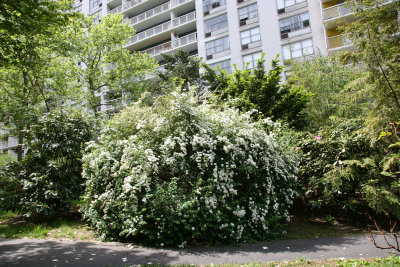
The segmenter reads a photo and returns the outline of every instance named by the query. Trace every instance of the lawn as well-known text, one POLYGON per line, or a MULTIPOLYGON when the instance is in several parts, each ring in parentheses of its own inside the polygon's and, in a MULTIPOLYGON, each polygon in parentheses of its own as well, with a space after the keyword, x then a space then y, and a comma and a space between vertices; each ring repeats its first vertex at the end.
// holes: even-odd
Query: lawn
POLYGON ((44 218, 27 218, 19 216, 15 213, 11 212, 0 211, 0 238, 27 238, 46 239, 69 240, 83 240, 88 241, 95 240, 94 232, 90 230, 86 222, 82 221, 78 213, 67 213, 56 217, 44 218))

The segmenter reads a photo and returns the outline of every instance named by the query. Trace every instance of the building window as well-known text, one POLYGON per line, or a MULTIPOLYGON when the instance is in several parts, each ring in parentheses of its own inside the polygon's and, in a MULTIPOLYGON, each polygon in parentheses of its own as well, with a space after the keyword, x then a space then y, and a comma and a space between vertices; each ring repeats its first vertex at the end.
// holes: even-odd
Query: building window
POLYGON ((303 57, 310 55, 312 55, 314 52, 312 39, 307 39, 305 40, 293 43, 283 46, 283 59, 286 60, 295 59, 303 57))
POLYGON ((228 23, 227 14, 226 14, 219 16, 209 20, 205 21, 205 32, 208 33, 222 29, 228 27, 228 23))
POLYGON ((206 55, 209 56, 220 53, 226 51, 230 49, 229 38, 227 35, 226 37, 225 37, 211 41, 206 43, 206 55))
POLYGON ((306 28, 310 26, 309 17, 309 13, 308 12, 301 14, 297 15, 284 19, 280 21, 280 28, 281 38, 284 39, 288 38, 288 32, 292 32, 306 28))
POLYGON ((277 0, 277 8, 280 9, 281 9, 291 6, 304 2, 306 2, 306 0, 277 0))
POLYGON ((242 46, 245 45, 252 43, 257 42, 261 40, 260 32, 260 28, 258 27, 255 28, 241 32, 241 40, 242 46))
POLYGON ((262 55, 262 52, 257 52, 255 53, 243 56, 243 59, 244 67, 247 67, 247 69, 254 69, 257 64, 257 60, 261 59, 262 55))
POLYGON ((204 0, 203 3, 203 12, 207 12, 215 8, 226 5, 226 0, 204 0))
POLYGON ((231 60, 229 59, 224 61, 223 61, 212 64, 210 64, 210 67, 218 70, 217 67, 220 67, 221 70, 225 70, 227 73, 231 73, 232 69, 231 64, 231 60))
POLYGON ((102 2, 102 0, 90 0, 90 10, 97 9, 99 6, 100 8, 100 6, 102 2))
POLYGON ((238 12, 239 16, 239 20, 241 21, 258 17, 258 10, 256 2, 255 4, 250 5, 239 9, 238 12))

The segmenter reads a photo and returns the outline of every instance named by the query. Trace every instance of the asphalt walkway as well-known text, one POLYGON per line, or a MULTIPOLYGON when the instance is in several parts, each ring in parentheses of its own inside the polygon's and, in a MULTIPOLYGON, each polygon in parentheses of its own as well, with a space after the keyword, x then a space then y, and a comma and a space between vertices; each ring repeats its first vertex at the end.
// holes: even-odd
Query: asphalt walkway
POLYGON ((366 237, 362 236, 348 237, 321 238, 298 240, 289 240, 246 244, 236 247, 229 246, 217 247, 194 247, 183 249, 151 249, 139 247, 132 247, 122 244, 113 244, 89 242, 66 242, 47 240, 13 239, 0 239, 0 266, 38 266, 42 267, 51 266, 124 266, 150 264, 161 264, 165 265, 190 264, 200 265, 260 262, 295 260, 300 257, 307 259, 346 258, 373 257, 384 257, 389 255, 389 251, 385 251, 374 247, 366 237))

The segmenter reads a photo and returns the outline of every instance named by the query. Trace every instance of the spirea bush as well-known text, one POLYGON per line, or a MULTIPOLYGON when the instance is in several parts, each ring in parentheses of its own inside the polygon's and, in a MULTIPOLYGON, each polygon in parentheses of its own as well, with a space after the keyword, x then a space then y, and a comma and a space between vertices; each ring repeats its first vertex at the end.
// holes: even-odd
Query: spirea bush
POLYGON ((183 246, 192 242, 223 243, 263 240, 281 235, 282 231, 279 226, 281 221, 288 219, 288 209, 295 194, 296 168, 287 152, 281 150, 273 135, 266 132, 262 122, 252 122, 249 114, 240 114, 236 110, 223 107, 215 108, 205 102, 199 104, 197 98, 190 93, 173 94, 159 98, 152 107, 144 106, 138 103, 115 116, 104 129, 98 141, 90 143, 83 158, 83 175, 87 180, 82 209, 85 216, 95 227, 103 239, 123 239, 154 246, 173 245, 183 246))

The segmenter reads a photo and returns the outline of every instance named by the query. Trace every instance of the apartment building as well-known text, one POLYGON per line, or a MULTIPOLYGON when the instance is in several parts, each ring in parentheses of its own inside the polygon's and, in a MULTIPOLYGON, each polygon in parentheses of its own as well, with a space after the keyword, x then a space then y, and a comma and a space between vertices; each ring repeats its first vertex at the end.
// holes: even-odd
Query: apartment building
MULTIPOLYGON (((81 12, 93 15, 99 20, 106 14, 121 13, 125 20, 136 30, 136 34, 129 39, 125 49, 140 51, 150 54, 157 60, 162 60, 161 53, 172 53, 181 50, 201 58, 213 67, 219 66, 230 72, 233 64, 242 69, 248 64, 249 69, 253 67, 263 52, 268 63, 279 53, 282 64, 291 59, 298 59, 318 54, 327 55, 339 51, 352 48, 351 43, 338 31, 338 27, 353 20, 354 16, 344 5, 344 0, 76 0, 74 7, 81 12)), ((16 140, 12 136, 0 141, 0 152, 13 151, 16 147, 16 140)), ((108 105, 102 105, 101 109, 107 109, 108 105)))
POLYGON ((162 53, 173 53, 180 50, 196 55, 212 66, 218 66, 229 71, 233 63, 241 69, 248 63, 250 68, 254 66, 255 62, 264 52, 268 62, 279 53, 281 61, 305 57, 318 53, 323 55, 351 47, 349 42, 336 28, 352 19, 350 11, 344 6, 344 0, 76 0, 75 5, 76 9, 84 13, 95 15, 99 19, 106 14, 121 13, 127 23, 136 29, 136 34, 129 39, 126 49, 145 52, 160 60, 162 53))

